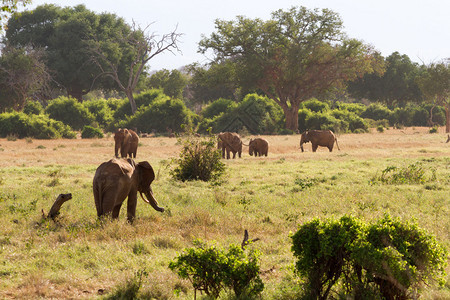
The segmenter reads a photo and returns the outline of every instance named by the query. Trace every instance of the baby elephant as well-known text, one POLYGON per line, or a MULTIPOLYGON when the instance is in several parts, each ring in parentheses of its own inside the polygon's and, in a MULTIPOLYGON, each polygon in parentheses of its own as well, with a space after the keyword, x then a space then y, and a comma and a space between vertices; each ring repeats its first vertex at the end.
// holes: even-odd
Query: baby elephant
POLYGON ((253 138, 255 139, 250 139, 249 144, 249 155, 252 156, 254 152, 255 156, 260 156, 264 155, 267 156, 268 154, 268 145, 269 147, 268 141, 262 138, 253 138))

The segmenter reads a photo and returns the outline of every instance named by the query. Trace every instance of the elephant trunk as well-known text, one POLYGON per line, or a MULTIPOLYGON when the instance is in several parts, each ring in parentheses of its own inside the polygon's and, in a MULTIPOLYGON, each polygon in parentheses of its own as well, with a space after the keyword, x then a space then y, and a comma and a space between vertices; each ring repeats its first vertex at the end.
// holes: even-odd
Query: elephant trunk
POLYGON ((147 199, 143 196, 142 192, 139 192, 141 197, 144 201, 152 206, 155 210, 160 212, 164 212, 164 208, 158 206, 158 203, 154 197, 152 192, 150 191, 148 192, 144 192, 145 196, 146 194, 147 199))
POLYGON ((303 139, 301 139, 300 144, 301 151, 304 152, 304 150, 303 146, 304 142, 303 139))

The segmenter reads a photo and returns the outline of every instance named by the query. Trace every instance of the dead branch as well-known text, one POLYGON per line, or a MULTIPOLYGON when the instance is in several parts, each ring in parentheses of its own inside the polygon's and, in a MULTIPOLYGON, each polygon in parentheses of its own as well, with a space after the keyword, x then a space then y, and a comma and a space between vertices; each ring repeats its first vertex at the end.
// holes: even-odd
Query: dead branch
POLYGON ((257 238, 249 240, 249 235, 247 229, 245 229, 244 234, 244 238, 241 244, 242 249, 244 249, 247 244, 248 246, 248 244, 259 240, 261 239, 257 238))
POLYGON ((59 216, 60 207, 61 209, 62 204, 71 199, 72 199, 72 194, 70 193, 66 194, 59 194, 51 208, 46 218, 49 218, 54 219, 58 214, 59 216))

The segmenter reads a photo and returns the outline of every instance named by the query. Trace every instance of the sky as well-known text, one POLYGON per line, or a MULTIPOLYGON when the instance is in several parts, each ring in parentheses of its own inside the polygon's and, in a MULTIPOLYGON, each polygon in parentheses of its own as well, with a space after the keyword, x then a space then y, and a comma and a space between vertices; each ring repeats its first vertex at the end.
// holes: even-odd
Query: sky
POLYGON ((203 36, 209 37, 215 30, 214 23, 215 19, 234 20, 238 15, 265 20, 271 19, 271 13, 279 9, 287 10, 293 6, 304 6, 309 9, 320 8, 327 8, 339 14, 343 20, 344 30, 348 37, 358 39, 371 45, 385 57, 396 51, 408 55, 413 62, 429 64, 450 57, 450 0, 380 0, 376 1, 360 0, 308 0, 304 1, 282 0, 269 1, 261 0, 157 0, 129 0, 125 1, 113 0, 34 0, 25 9, 30 10, 45 3, 51 3, 62 7, 83 4, 89 9, 98 13, 104 12, 113 13, 125 19, 129 24, 133 22, 143 27, 149 26, 148 31, 159 35, 176 31, 183 34, 178 45, 182 53, 166 53, 155 57, 149 62, 150 70, 175 69, 196 62, 203 64, 209 62, 211 58, 198 53, 198 44, 203 36))

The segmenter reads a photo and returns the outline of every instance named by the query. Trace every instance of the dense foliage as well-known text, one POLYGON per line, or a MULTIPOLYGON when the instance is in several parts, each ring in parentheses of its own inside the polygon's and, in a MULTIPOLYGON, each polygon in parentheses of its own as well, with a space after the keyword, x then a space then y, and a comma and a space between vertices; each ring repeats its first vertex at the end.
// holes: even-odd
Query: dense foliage
POLYGON ((104 136, 103 131, 102 133, 101 129, 90 126, 84 126, 84 127, 81 133, 81 138, 103 138, 104 136))
POLYGON ((238 299, 250 299, 255 297, 263 291, 264 285, 259 275, 259 256, 258 252, 253 250, 246 253, 241 247, 231 244, 227 251, 220 249, 215 246, 210 246, 206 245, 200 241, 195 241, 196 247, 184 249, 183 253, 179 255, 176 259, 170 262, 169 267, 172 271, 176 272, 181 278, 188 279, 196 290, 203 291, 214 299, 218 298, 223 289, 226 287, 232 289, 238 299))
POLYGON ((179 158, 174 161, 178 164, 171 172, 173 177, 179 180, 185 181, 188 180, 196 180, 209 181, 216 180, 221 176, 222 176, 225 170, 225 166, 221 159, 221 153, 216 147, 216 139, 213 135, 208 138, 197 138, 193 136, 188 136, 180 141, 183 145, 179 158))
POLYGON ((337 220, 328 220, 322 221, 315 219, 301 226, 297 232, 292 236, 293 243, 292 250, 297 260, 295 266, 299 274, 307 278, 305 285, 305 294, 312 299, 326 299, 333 289, 343 295, 350 295, 358 299, 413 299, 418 297, 422 284, 437 280, 442 283, 445 276, 445 268, 447 261, 447 251, 430 235, 415 224, 393 219, 387 215, 373 224, 365 224, 360 220, 356 218, 345 216, 337 220), (339 282, 341 289, 337 288, 339 282))
POLYGON ((85 125, 89 125, 93 122, 95 118, 83 104, 79 102, 75 99, 70 97, 60 97, 50 101, 45 111, 49 116, 51 118, 60 121, 76 130, 81 130, 85 125))

